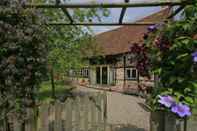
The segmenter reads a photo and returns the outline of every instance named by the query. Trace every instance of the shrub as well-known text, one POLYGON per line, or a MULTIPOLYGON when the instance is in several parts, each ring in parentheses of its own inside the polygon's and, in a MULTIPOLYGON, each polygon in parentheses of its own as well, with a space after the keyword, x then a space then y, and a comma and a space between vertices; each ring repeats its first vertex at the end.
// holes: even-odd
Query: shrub
POLYGON ((46 72, 47 52, 47 42, 46 29, 44 25, 44 19, 41 18, 41 13, 32 9, 25 9, 23 6, 24 3, 22 1, 14 0, 1 0, 0 5, 0 112, 0 116, 4 117, 9 113, 22 112, 25 107, 30 106, 35 104, 35 98, 38 86, 43 76, 46 72))

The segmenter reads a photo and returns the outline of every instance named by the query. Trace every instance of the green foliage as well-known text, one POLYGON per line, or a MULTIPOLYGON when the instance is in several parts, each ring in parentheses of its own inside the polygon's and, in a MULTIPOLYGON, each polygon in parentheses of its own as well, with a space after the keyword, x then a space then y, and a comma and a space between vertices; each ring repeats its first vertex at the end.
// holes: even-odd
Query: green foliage
POLYGON ((46 71, 47 55, 47 39, 44 21, 41 16, 41 13, 32 9, 27 9, 23 8, 23 2, 16 0, 2 0, 0 7, 0 73, 0 116, 3 117, 10 113, 23 113, 25 107, 34 105, 35 100, 35 96, 37 92, 39 83, 40 83, 42 78, 46 71))
MULTIPOLYGON (((77 69, 86 64, 88 62, 83 59, 96 54, 99 52, 99 48, 93 40, 92 37, 92 32, 91 28, 87 27, 75 26, 51 26, 49 27, 48 28, 50 37, 49 42, 49 64, 54 68, 54 72, 57 73, 64 73, 69 70, 72 69, 77 69)), ((72 9, 74 10, 69 10, 70 14, 71 14, 74 21, 78 21, 82 22, 87 21, 91 21, 92 19, 100 21, 102 16, 108 16, 109 12, 105 9, 72 9)), ((62 21, 69 21, 65 14, 64 13, 61 9, 55 9, 53 10, 45 10, 44 12, 47 17, 48 15, 49 21, 57 22, 62 21)), ((42 2, 44 3, 47 1, 43 0, 42 2)), ((53 3, 53 0, 48 3, 53 3)), ((41 0, 37 0, 37 2, 39 1, 41 0)))
MULTIPOLYGON (((40 84, 41 87, 38 94, 38 99, 43 102, 50 102, 54 100, 51 97, 52 92, 51 87, 51 85, 50 81, 44 81, 46 82, 42 82, 41 86, 40 84)), ((60 99, 64 98, 67 94, 68 95, 69 92, 70 94, 70 90, 74 88, 72 85, 66 85, 64 81, 55 81, 55 93, 57 98, 60 99)))
POLYGON ((71 69, 75 69, 79 68, 85 64, 86 64, 85 58, 89 56, 90 56, 96 52, 97 52, 97 46, 93 43, 90 35, 88 34, 80 34, 84 32, 83 31, 83 30, 72 28, 74 27, 70 27, 70 30, 67 30, 65 26, 65 30, 63 30, 63 31, 65 35, 60 35, 58 31, 55 38, 54 36, 52 40, 49 43, 50 50, 49 55, 49 64, 53 66, 55 72, 64 73, 69 70, 71 69), (73 35, 68 38, 65 36, 71 34, 73 35), (82 36, 80 38, 79 34, 80 35, 82 36), (76 34, 75 32, 76 30, 76 34))
POLYGON ((197 72, 196 68, 197 64, 193 61, 192 54, 197 51, 197 41, 194 37, 197 31, 197 6, 196 4, 186 7, 183 13, 183 18, 178 21, 169 21, 163 25, 156 31, 150 34, 149 33, 149 38, 146 42, 146 46, 148 47, 149 51, 149 56, 151 65, 151 69, 155 74, 159 76, 160 85, 154 92, 152 96, 152 103, 155 109, 159 108, 158 101, 158 95, 169 95, 175 98, 177 102, 180 102, 190 106, 190 107, 194 107, 195 101, 197 98, 197 75, 196 77, 197 72))

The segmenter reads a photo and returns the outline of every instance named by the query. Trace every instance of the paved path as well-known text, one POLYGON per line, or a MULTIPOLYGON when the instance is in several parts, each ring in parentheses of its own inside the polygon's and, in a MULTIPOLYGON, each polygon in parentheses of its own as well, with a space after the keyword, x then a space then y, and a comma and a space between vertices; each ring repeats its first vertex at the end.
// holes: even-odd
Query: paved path
MULTIPOLYGON (((116 125, 123 124, 125 125, 124 129, 116 130, 119 131, 148 131, 149 127, 149 119, 150 113, 143 107, 144 99, 138 97, 126 95, 118 93, 112 92, 107 92, 107 100, 108 98, 107 111, 108 123, 116 125)), ((82 87, 80 87, 76 90, 88 92, 93 92, 98 91, 98 90, 82 87)))

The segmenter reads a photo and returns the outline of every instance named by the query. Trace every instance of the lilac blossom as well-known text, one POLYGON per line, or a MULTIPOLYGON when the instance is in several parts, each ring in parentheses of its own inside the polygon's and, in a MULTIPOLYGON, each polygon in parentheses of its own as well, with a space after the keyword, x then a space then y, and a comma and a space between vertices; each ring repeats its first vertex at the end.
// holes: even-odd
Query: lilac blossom
POLYGON ((160 100, 159 99, 159 103, 169 108, 175 104, 176 103, 174 99, 170 96, 159 96, 160 100))
POLYGON ((181 117, 191 116, 191 112, 189 106, 185 105, 181 103, 177 104, 171 108, 171 110, 172 112, 177 114, 181 117))
POLYGON ((193 53, 192 52, 192 57, 194 62, 197 62, 197 51, 193 53))

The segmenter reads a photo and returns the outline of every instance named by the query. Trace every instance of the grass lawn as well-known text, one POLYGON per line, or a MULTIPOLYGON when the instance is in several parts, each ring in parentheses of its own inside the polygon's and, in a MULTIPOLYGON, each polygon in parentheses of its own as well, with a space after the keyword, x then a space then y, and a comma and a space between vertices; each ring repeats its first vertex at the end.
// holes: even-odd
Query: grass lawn
MULTIPOLYGON (((38 97, 39 101, 48 101, 52 100, 52 87, 50 81, 47 81, 42 83, 40 88, 38 97)), ((55 94, 56 98, 59 98, 67 94, 71 88, 73 88, 72 86, 68 85, 66 85, 62 82, 56 81, 55 84, 55 94)))

